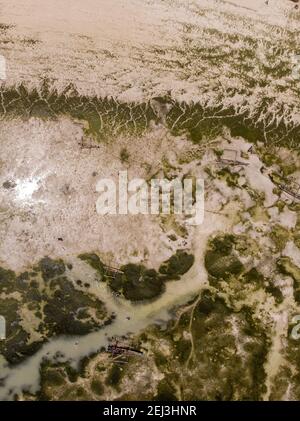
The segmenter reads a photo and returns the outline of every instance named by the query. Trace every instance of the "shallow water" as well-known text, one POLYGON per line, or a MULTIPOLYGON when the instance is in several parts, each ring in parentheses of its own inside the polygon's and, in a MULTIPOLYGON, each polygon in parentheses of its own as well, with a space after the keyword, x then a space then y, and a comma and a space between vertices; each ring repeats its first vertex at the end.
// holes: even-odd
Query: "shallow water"
POLYGON ((61 336, 51 339, 35 354, 19 365, 11 368, 3 366, 0 380, 5 379, 0 390, 0 400, 12 399, 15 394, 25 390, 34 394, 39 388, 39 368, 43 358, 54 359, 59 362, 69 361, 75 366, 83 357, 96 352, 102 348, 107 346, 109 338, 125 335, 129 333, 137 334, 148 326, 155 323, 164 323, 172 317, 171 311, 175 306, 182 305, 195 296, 199 290, 207 285, 207 274, 203 262, 203 258, 208 238, 211 234, 219 229, 225 229, 231 224, 231 220, 221 215, 209 213, 205 215, 204 223, 193 228, 191 250, 195 256, 195 262, 192 268, 178 281, 167 281, 165 293, 154 301, 135 304, 120 298, 114 297, 105 284, 96 280, 95 271, 87 264, 75 257, 69 257, 68 260, 74 268, 68 274, 70 280, 74 282, 78 279, 84 279, 91 284, 90 292, 94 294, 106 304, 109 313, 115 313, 116 317, 113 322, 97 331, 84 336, 75 336, 71 337, 61 336))
MULTIPOLYGON (((106 285, 94 280, 93 290, 107 305, 108 311, 116 313, 116 318, 113 323, 85 336, 75 336, 71 337, 63 336, 57 337, 49 341, 35 354, 19 365, 12 368, 2 366, 1 379, 5 378, 4 385, 0 389, 0 400, 12 399, 15 394, 25 390, 34 394, 39 388, 39 368, 43 358, 54 359, 59 362, 68 360, 75 365, 84 357, 107 346, 109 338, 130 333, 136 334, 150 324, 166 322, 171 316, 170 311, 172 307, 184 303, 194 296, 207 279, 197 261, 189 272, 179 281, 169 282, 164 294, 154 302, 142 304, 131 304, 123 299, 115 298, 108 290, 106 285)), ((85 279, 90 278, 94 275, 89 267, 83 263, 74 259, 75 266, 72 271, 75 280, 85 269, 85 279)))

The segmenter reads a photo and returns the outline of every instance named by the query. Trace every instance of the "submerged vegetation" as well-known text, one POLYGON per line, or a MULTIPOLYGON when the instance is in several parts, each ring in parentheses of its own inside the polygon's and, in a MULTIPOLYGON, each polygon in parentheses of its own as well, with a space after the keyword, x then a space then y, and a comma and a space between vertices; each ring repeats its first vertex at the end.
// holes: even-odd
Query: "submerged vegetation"
MULTIPOLYGON (((74 86, 70 85, 60 92, 54 89, 50 89, 48 80, 44 80, 40 89, 29 90, 22 84, 14 88, 1 87, 0 115, 19 116, 23 118, 35 117, 52 119, 65 115, 75 119, 87 122, 85 130, 87 135, 91 135, 97 139, 107 139, 121 132, 138 136, 151 128, 151 122, 162 123, 161 114, 152 106, 151 101, 142 103, 127 103, 106 97, 102 98, 79 95, 74 86)), ((241 111, 231 106, 226 108, 219 105, 215 106, 205 106, 198 103, 188 103, 176 101, 169 96, 156 98, 156 100, 169 105, 163 122, 173 134, 178 135, 185 133, 195 143, 213 139, 222 134, 224 127, 228 128, 233 137, 242 137, 248 141, 256 143, 260 141, 267 145, 285 146, 295 149, 299 149, 298 141, 300 133, 300 126, 294 123, 294 128, 286 125, 283 118, 277 119, 271 124, 268 117, 268 110, 272 104, 272 99, 263 98, 255 113, 250 113, 245 109, 241 111)), ((121 161, 126 162, 129 156, 124 148, 121 154, 121 161)), ((234 96, 238 92, 231 92, 229 96, 234 96)))
POLYGON ((205 266, 209 274, 212 278, 211 280, 215 279, 216 281, 223 280, 229 280, 231 276, 237 276, 241 274, 244 269, 243 265, 236 255, 233 252, 233 250, 235 239, 233 235, 226 235, 222 236, 218 236, 210 241, 209 248, 206 252, 205 257, 205 266))
POLYGON ((295 300, 299 305, 300 303, 300 268, 293 263, 289 257, 283 257, 277 260, 277 266, 279 270, 282 274, 291 276, 294 282, 294 289, 293 287, 295 300))
POLYGON ((142 360, 130 355, 125 365, 114 364, 106 353, 95 354, 79 373, 77 379, 72 384, 68 378, 68 366, 54 363, 45 365, 42 369, 41 388, 45 399, 68 400, 73 393, 80 393, 84 383, 85 399, 105 399, 108 395, 120 400, 228 400, 261 400, 266 390, 265 382, 266 376, 264 366, 270 345, 270 341, 265 331, 266 327, 255 317, 250 309, 244 306, 237 313, 219 296, 205 289, 198 297, 180 309, 178 318, 168 322, 166 326, 156 325, 148 328, 133 340, 138 344, 147 343, 147 351, 142 360))
MULTIPOLYGON (((232 302, 246 299, 247 295, 260 290, 274 297, 275 304, 279 305, 283 302, 284 298, 282 291, 274 281, 274 275, 276 272, 276 265, 274 261, 274 269, 269 277, 264 275, 255 265, 251 264, 244 265, 240 259, 245 258, 250 258, 253 262, 253 251, 251 247, 251 243, 242 235, 239 236, 231 234, 220 234, 210 239, 205 255, 205 266, 209 276, 209 283, 221 291, 225 291, 229 294, 228 297, 232 302)), ((276 230, 276 225, 270 236, 275 243, 276 240, 276 252, 281 251, 286 243, 285 238, 283 238, 281 229, 276 230)), ((289 258, 280 258, 277 262, 277 268, 282 273, 291 275, 291 268, 295 269, 289 258), (286 262, 290 263, 289 269, 287 269, 286 262)), ((298 282, 294 283, 294 293, 297 294, 298 282)), ((252 247, 256 247, 253 243, 252 247)))
POLYGON ((105 268, 99 257, 95 254, 83 254, 78 257, 87 262, 92 267, 101 275, 101 280, 107 283, 111 290, 115 293, 131 301, 136 301, 147 300, 156 298, 164 292, 165 282, 171 280, 177 280, 190 269, 194 262, 194 256, 183 250, 177 250, 177 252, 166 261, 162 263, 158 271, 146 268, 144 265, 131 263, 121 266, 119 270, 115 271, 110 268, 105 268))
POLYGON ((110 321, 112 316, 107 313, 104 303, 86 291, 76 289, 68 277, 65 264, 62 260, 55 260, 45 257, 29 272, 27 271, 17 275, 13 271, 0 268, 0 302, 1 314, 6 320, 6 340, 0 342, 0 352, 8 362, 13 364, 21 361, 38 350, 44 342, 53 336, 61 334, 72 335, 83 335, 98 329, 110 321))

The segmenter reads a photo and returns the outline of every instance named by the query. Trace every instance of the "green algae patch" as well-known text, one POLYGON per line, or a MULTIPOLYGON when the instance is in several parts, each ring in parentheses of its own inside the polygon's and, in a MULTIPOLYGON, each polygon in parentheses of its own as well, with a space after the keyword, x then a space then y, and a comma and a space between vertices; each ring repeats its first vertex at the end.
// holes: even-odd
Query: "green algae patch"
POLYGON ((115 387, 113 388, 118 388, 119 383, 120 383, 123 376, 122 368, 115 364, 111 367, 111 368, 108 373, 108 375, 105 381, 105 384, 108 386, 115 387))
POLYGON ((263 286, 264 282, 264 276, 256 269, 258 268, 253 267, 243 275, 243 278, 246 283, 253 283, 260 286, 263 286))
POLYGON ((77 383, 82 379, 79 372, 75 369, 67 362, 60 363, 56 361, 51 361, 44 359, 40 367, 40 382, 41 388, 38 393, 37 398, 42 401, 57 400, 87 400, 89 396, 87 389, 83 389, 82 385, 77 383), (59 392, 59 398, 55 395, 59 392))
POLYGON ((195 259, 193 255, 188 253, 183 250, 177 250, 176 254, 172 256, 159 267, 159 273, 163 275, 165 280, 177 280, 191 268, 194 263, 195 259))
POLYGON ((296 209, 297 212, 298 210, 298 213, 296 225, 294 235, 294 242, 296 246, 300 249, 300 213, 299 211, 300 209, 296 209))
POLYGON ((74 119, 86 122, 86 126, 84 130, 86 135, 92 136, 97 140, 106 139, 123 132, 130 135, 139 136, 143 134, 149 127, 150 121, 157 121, 157 117, 154 111, 148 103, 128 103, 119 101, 113 98, 80 95, 71 83, 62 91, 52 90, 49 86, 49 82, 46 78, 41 84, 40 88, 29 90, 22 84, 14 88, 8 89, 0 89, 2 101, 0 105, 0 114, 5 113, 16 117, 29 118, 32 116, 43 119, 56 118, 60 116, 66 115, 74 119))
POLYGON ((277 263, 277 267, 280 272, 285 275, 291 276, 293 278, 294 284, 294 297, 296 302, 300 304, 300 268, 293 263, 289 257, 283 257, 279 259, 278 259, 276 263, 277 263))
POLYGON ((298 339, 292 335, 292 331, 295 327, 298 334, 299 330, 296 326, 299 324, 294 323, 289 325, 287 336, 287 340, 285 346, 282 350, 283 356, 283 362, 280 367, 273 380, 271 389, 270 400, 286 400, 287 395, 289 396, 289 400, 298 401, 300 400, 300 358, 299 339, 298 339))
POLYGON ((218 177, 226 182, 227 186, 232 188, 237 187, 239 187, 239 174, 235 173, 234 173, 228 168, 222 168, 221 170, 217 172, 218 177))
POLYGON ((293 263, 289 257, 283 257, 277 260, 277 266, 281 273, 291 276, 294 280, 295 282, 300 283, 300 268, 293 263))
POLYGON ((28 346, 27 344, 29 337, 29 333, 24 330, 21 325, 21 318, 18 312, 20 303, 16 300, 12 298, 8 298, 4 299, 0 299, 0 303, 1 315, 5 318, 6 322, 6 338, 4 341, 0 341, 0 354, 2 354, 8 362, 12 364, 17 363, 21 360, 20 353, 23 353, 22 358, 23 358, 31 354, 31 352, 36 351, 33 346, 28 346))
POLYGON ((257 205, 254 206, 248 209, 248 211, 252 218, 254 222, 258 222, 260 221, 268 223, 266 222, 268 222, 270 218, 267 211, 261 206, 257 205))
POLYGON ((98 255, 94 253, 85 253, 79 255, 78 258, 87 263, 101 275, 102 278, 104 274, 104 266, 100 259, 98 255))
POLYGON ((112 292, 123 297, 128 300, 134 302, 146 300, 152 300, 159 297, 165 290, 165 282, 171 280, 178 280, 191 268, 194 263, 194 256, 183 250, 177 250, 177 252, 166 261, 161 264, 158 273, 155 269, 149 268, 141 264, 135 264, 131 263, 123 265, 116 271, 109 267, 106 267, 95 253, 87 253, 79 255, 79 258, 87 263, 97 271, 101 276, 101 280, 107 283, 112 292))
POLYGON ((54 368, 54 363, 47 360, 43 360, 40 367, 40 379, 41 389, 38 394, 39 400, 46 401, 51 399, 53 391, 61 387, 65 386, 67 377, 65 370, 65 365, 62 363, 58 363, 54 368))
POLYGON ((164 290, 164 284, 162 280, 154 269, 147 269, 142 265, 127 264, 129 265, 122 266, 121 270, 123 270, 124 274, 123 293, 125 298, 132 301, 147 300, 155 298, 159 296, 164 290))
POLYGON ((261 153, 261 159, 264 163, 266 166, 270 167, 274 165, 279 164, 281 161, 277 154, 273 153, 269 151, 263 151, 265 152, 261 153))
POLYGON ((42 390, 45 397, 59 400, 76 398, 79 390, 80 400, 82 396, 82 381, 84 376, 85 394, 86 399, 107 399, 113 391, 118 393, 117 399, 173 401, 184 400, 262 400, 266 390, 266 376, 265 365, 271 343, 268 337, 268 329, 249 307, 243 306, 237 311, 232 308, 223 297, 212 291, 204 290, 198 296, 179 309, 178 317, 167 322, 166 326, 160 324, 152 325, 134 339, 138 343, 147 342, 147 365, 144 359, 129 358, 126 365, 113 364, 110 358, 100 353, 92 356, 84 374, 81 374, 70 383, 67 379, 66 368, 58 363, 52 364, 51 369, 58 371, 58 375, 48 377, 45 372, 42 376, 42 390))
MULTIPOLYGON (((81 95, 71 83, 63 91, 59 92, 55 89, 51 89, 49 80, 44 79, 39 88, 27 89, 24 84, 14 87, 8 88, 4 86, 0 88, 1 99, 0 108, 0 113, 15 117, 28 118, 33 115, 39 118, 55 118, 66 115, 72 118, 86 122, 85 134, 93 136, 97 140, 110 139, 121 133, 137 136, 141 135, 151 128, 151 122, 162 123, 162 120, 149 101, 140 103, 134 102, 123 102, 111 97, 102 97, 81 95)), ((263 138, 266 144, 274 144, 294 149, 298 141, 300 130, 300 125, 295 123, 292 129, 281 119, 280 124, 276 120, 271 124, 263 119, 272 103, 273 99, 262 98, 261 103, 257 105, 256 110, 237 112, 233 106, 223 107, 219 105, 213 106, 203 105, 194 102, 190 103, 175 100, 168 96, 155 98, 156 102, 161 102, 169 106, 165 116, 163 122, 174 136, 185 134, 193 142, 197 144, 214 139, 224 133, 224 128, 228 129, 232 137, 242 137, 250 142, 256 143, 263 138)), ((249 87, 256 85, 256 80, 252 79, 249 87)), ((273 161, 273 157, 266 157, 266 162, 273 161)), ((293 169, 288 169, 289 174, 293 169)))
POLYGON ((239 255, 246 257, 251 256, 252 258, 256 255, 256 245, 253 241, 248 239, 243 235, 234 236, 229 234, 222 234, 217 236, 209 241, 207 250, 205 254, 205 266, 209 276, 209 281, 211 285, 227 293, 230 291, 229 301, 233 304, 237 301, 241 300, 245 300, 248 294, 254 293, 260 289, 265 292, 271 294, 274 298, 276 305, 282 303, 284 298, 281 289, 274 284, 273 280, 265 277, 255 266, 245 267, 239 259, 239 255))
POLYGON ((281 304, 284 300, 283 294, 282 293, 280 289, 281 288, 276 287, 273 283, 271 283, 267 286, 266 286, 265 290, 273 296, 275 300, 276 304, 281 304))
POLYGON ((272 231, 271 232, 270 237, 275 245, 276 249, 276 251, 282 251, 285 247, 290 238, 290 231, 278 224, 276 224, 276 225, 272 227, 272 231))
POLYGON ((5 292, 12 292, 14 289, 14 283, 16 276, 14 272, 10 270, 7 270, 1 267, 0 268, 0 293, 5 292))
POLYGON ((64 274, 66 268, 64 263, 61 259, 59 260, 55 260, 48 258, 50 257, 44 257, 39 263, 38 269, 42 272, 42 275, 44 281, 48 281, 56 277, 64 274))
POLYGON ((191 341, 190 341, 186 339, 180 338, 181 339, 175 342, 174 343, 174 355, 178 360, 181 364, 185 363, 188 359, 191 352, 191 341))
POLYGON ((284 177, 280 174, 279 174, 276 172, 271 172, 273 173, 269 174, 269 177, 274 184, 278 186, 281 186, 285 181, 284 177))
POLYGON ((275 205, 278 209, 279 213, 282 213, 283 212, 286 205, 286 203, 285 202, 281 200, 277 200, 275 204, 275 205))
POLYGON ((225 303, 223 299, 208 292, 205 292, 202 297, 193 314, 195 318, 193 325, 193 332, 196 357, 195 364, 203 361, 207 361, 208 367, 211 376, 216 377, 220 387, 216 384, 215 393, 218 393, 221 400, 234 399, 239 395, 239 399, 253 399, 258 400, 264 390, 264 386, 265 372, 263 367, 265 362, 268 350, 268 340, 263 328, 258 320, 255 320, 249 308, 243 307, 238 313, 234 313, 230 307, 225 303), (216 373, 224 367, 227 374, 221 377, 216 373), (243 376, 243 380, 239 379, 239 375, 243 370, 243 366, 245 370, 243 376), (237 351, 236 344, 239 341, 242 351, 237 351), (209 363, 206 359, 209 355, 211 359, 209 363), (199 354, 200 359, 196 358, 199 354))
POLYGON ((130 156, 130 155, 127 149, 125 147, 121 149, 120 154, 120 159, 122 163, 128 163, 130 156))
POLYGON ((121 266, 119 271, 115 272, 105 267, 98 256, 93 253, 86 253, 78 256, 79 258, 87 263, 97 271, 101 276, 101 280, 107 283, 111 290, 118 295, 123 295, 127 300, 134 301, 149 300, 158 297, 164 290, 164 285, 162 280, 154 269, 148 269, 143 265, 129 264, 121 266))
POLYGON ((112 321, 112 316, 107 311, 103 302, 87 292, 76 289, 66 274, 66 264, 61 260, 55 260, 45 257, 31 270, 16 275, 13 271, 0 268, 0 292, 4 294, 0 299, 1 314, 6 318, 7 336, 5 341, 0 341, 0 352, 10 364, 18 363, 39 350, 43 343, 53 336, 61 334, 70 335, 84 335, 96 330, 112 321), (10 293, 14 293, 14 298, 8 297, 10 293))
POLYGON ((238 277, 244 270, 244 266, 238 258, 233 252, 233 249, 235 241, 234 236, 225 234, 227 235, 221 235, 216 237, 209 242, 208 248, 205 254, 205 258, 204 260, 206 269, 209 274, 210 275, 217 280, 229 280, 232 275, 238 277))
POLYGON ((64 334, 75 335, 83 335, 95 330, 102 325, 102 320, 106 318, 105 309, 103 303, 99 300, 87 294, 75 289, 72 283, 65 277, 59 277, 51 285, 52 290, 54 291, 53 297, 47 301, 44 307, 44 322, 48 331, 52 335, 64 334), (95 310, 95 319, 90 313, 91 308, 95 310), (85 311, 84 317, 81 316, 84 309, 85 311))
POLYGON ((159 368, 163 366, 168 364, 168 360, 161 352, 157 351, 155 354, 154 359, 156 366, 159 368))
POLYGON ((300 233, 295 233, 294 238, 294 242, 296 246, 300 249, 300 233))
POLYGON ((122 292, 125 298, 132 301, 149 300, 157 297, 163 293, 165 289, 165 285, 164 282, 171 280, 179 280, 183 274, 185 274, 192 266, 194 262, 194 256, 183 250, 177 250, 177 252, 161 265, 158 272, 153 269, 148 269, 142 265, 128 264, 121 267, 121 269, 124 273, 122 280, 122 292))
MULTIPOLYGON (((232 309, 220 295, 205 289, 200 294, 198 298, 186 304, 179 313, 179 319, 170 321, 165 329, 155 325, 147 330, 151 340, 152 347, 155 353, 155 363, 160 372, 164 376, 163 391, 176 384, 176 391, 173 391, 173 399, 179 399, 178 390, 180 390, 180 400, 261 400, 266 390, 265 382, 266 374, 264 367, 270 346, 266 328, 260 319, 256 318, 249 307, 244 306, 238 311, 232 309), (168 353, 164 353, 164 349, 168 349, 168 353), (162 342, 165 347, 159 347, 162 342)), ((168 398, 172 399, 168 392, 168 398)))
POLYGON ((241 274, 243 270, 243 266, 241 262, 236 257, 231 255, 227 256, 222 255, 218 253, 211 251, 207 251, 205 258, 205 266, 209 274, 218 279, 229 279, 230 275, 237 275, 241 274))
POLYGON ((156 401, 177 401, 177 399, 175 393, 176 391, 174 387, 170 381, 166 378, 162 380, 158 383, 157 389, 157 393, 154 397, 155 402, 156 401))
POLYGON ((101 381, 94 379, 91 383, 91 389, 93 393, 99 396, 103 395, 104 391, 104 387, 101 381))
POLYGON ((47 120, 55 117, 55 115, 51 109, 48 103, 44 100, 39 100, 34 103, 30 109, 30 116, 38 118, 45 120, 47 120))

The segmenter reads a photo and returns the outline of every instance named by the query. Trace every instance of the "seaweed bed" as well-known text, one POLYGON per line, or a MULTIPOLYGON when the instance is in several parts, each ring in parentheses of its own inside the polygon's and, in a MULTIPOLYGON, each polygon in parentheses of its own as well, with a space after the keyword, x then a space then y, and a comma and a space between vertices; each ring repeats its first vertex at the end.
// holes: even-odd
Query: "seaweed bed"
POLYGON ((68 269, 62 260, 55 260, 45 257, 29 272, 27 271, 17 275, 13 271, 0 268, 0 302, 1 314, 6 318, 6 340, 0 342, 0 351, 9 363, 18 363, 30 355, 34 354, 50 337, 61 334, 72 335, 84 335, 99 328, 113 319, 113 315, 109 315, 104 303, 88 292, 88 284, 84 290, 75 289, 68 277, 68 269))
POLYGON ((136 301, 147 300, 156 298, 163 293, 166 281, 173 280, 179 280, 181 275, 185 274, 191 267, 194 262, 194 256, 183 250, 177 250, 177 252, 166 261, 161 264, 158 271, 146 268, 144 265, 140 265, 130 263, 126 265, 121 266, 119 272, 113 272, 110 268, 106 269, 100 259, 95 253, 89 254, 88 253, 79 255, 79 258, 85 261, 99 273, 102 281, 107 283, 111 290, 115 293, 124 296, 127 300, 136 301))
MULTIPOLYGON (((150 128, 152 122, 163 124, 175 135, 185 133, 193 142, 198 143, 206 139, 212 139, 223 133, 224 126, 228 128, 232 136, 240 136, 251 142, 263 141, 267 145, 287 146, 293 148, 299 149, 300 124, 286 124, 284 118, 271 120, 267 115, 273 99, 262 98, 255 111, 250 114, 247 109, 237 110, 230 106, 226 108, 220 105, 210 106, 193 103, 179 102, 168 96, 154 98, 156 104, 168 105, 168 108, 160 107, 158 111, 151 101, 140 103, 121 102, 113 98, 106 97, 102 98, 80 95, 72 84, 60 92, 54 89, 50 89, 48 80, 44 80, 40 88, 29 90, 22 84, 16 87, 8 88, 4 86, 0 88, 0 115, 6 116, 27 118, 31 117, 46 118, 56 118, 63 115, 88 122, 87 133, 98 139, 102 139, 116 135, 121 132, 139 136, 150 128)), ((228 92, 228 97, 234 97, 238 92, 228 92)))

